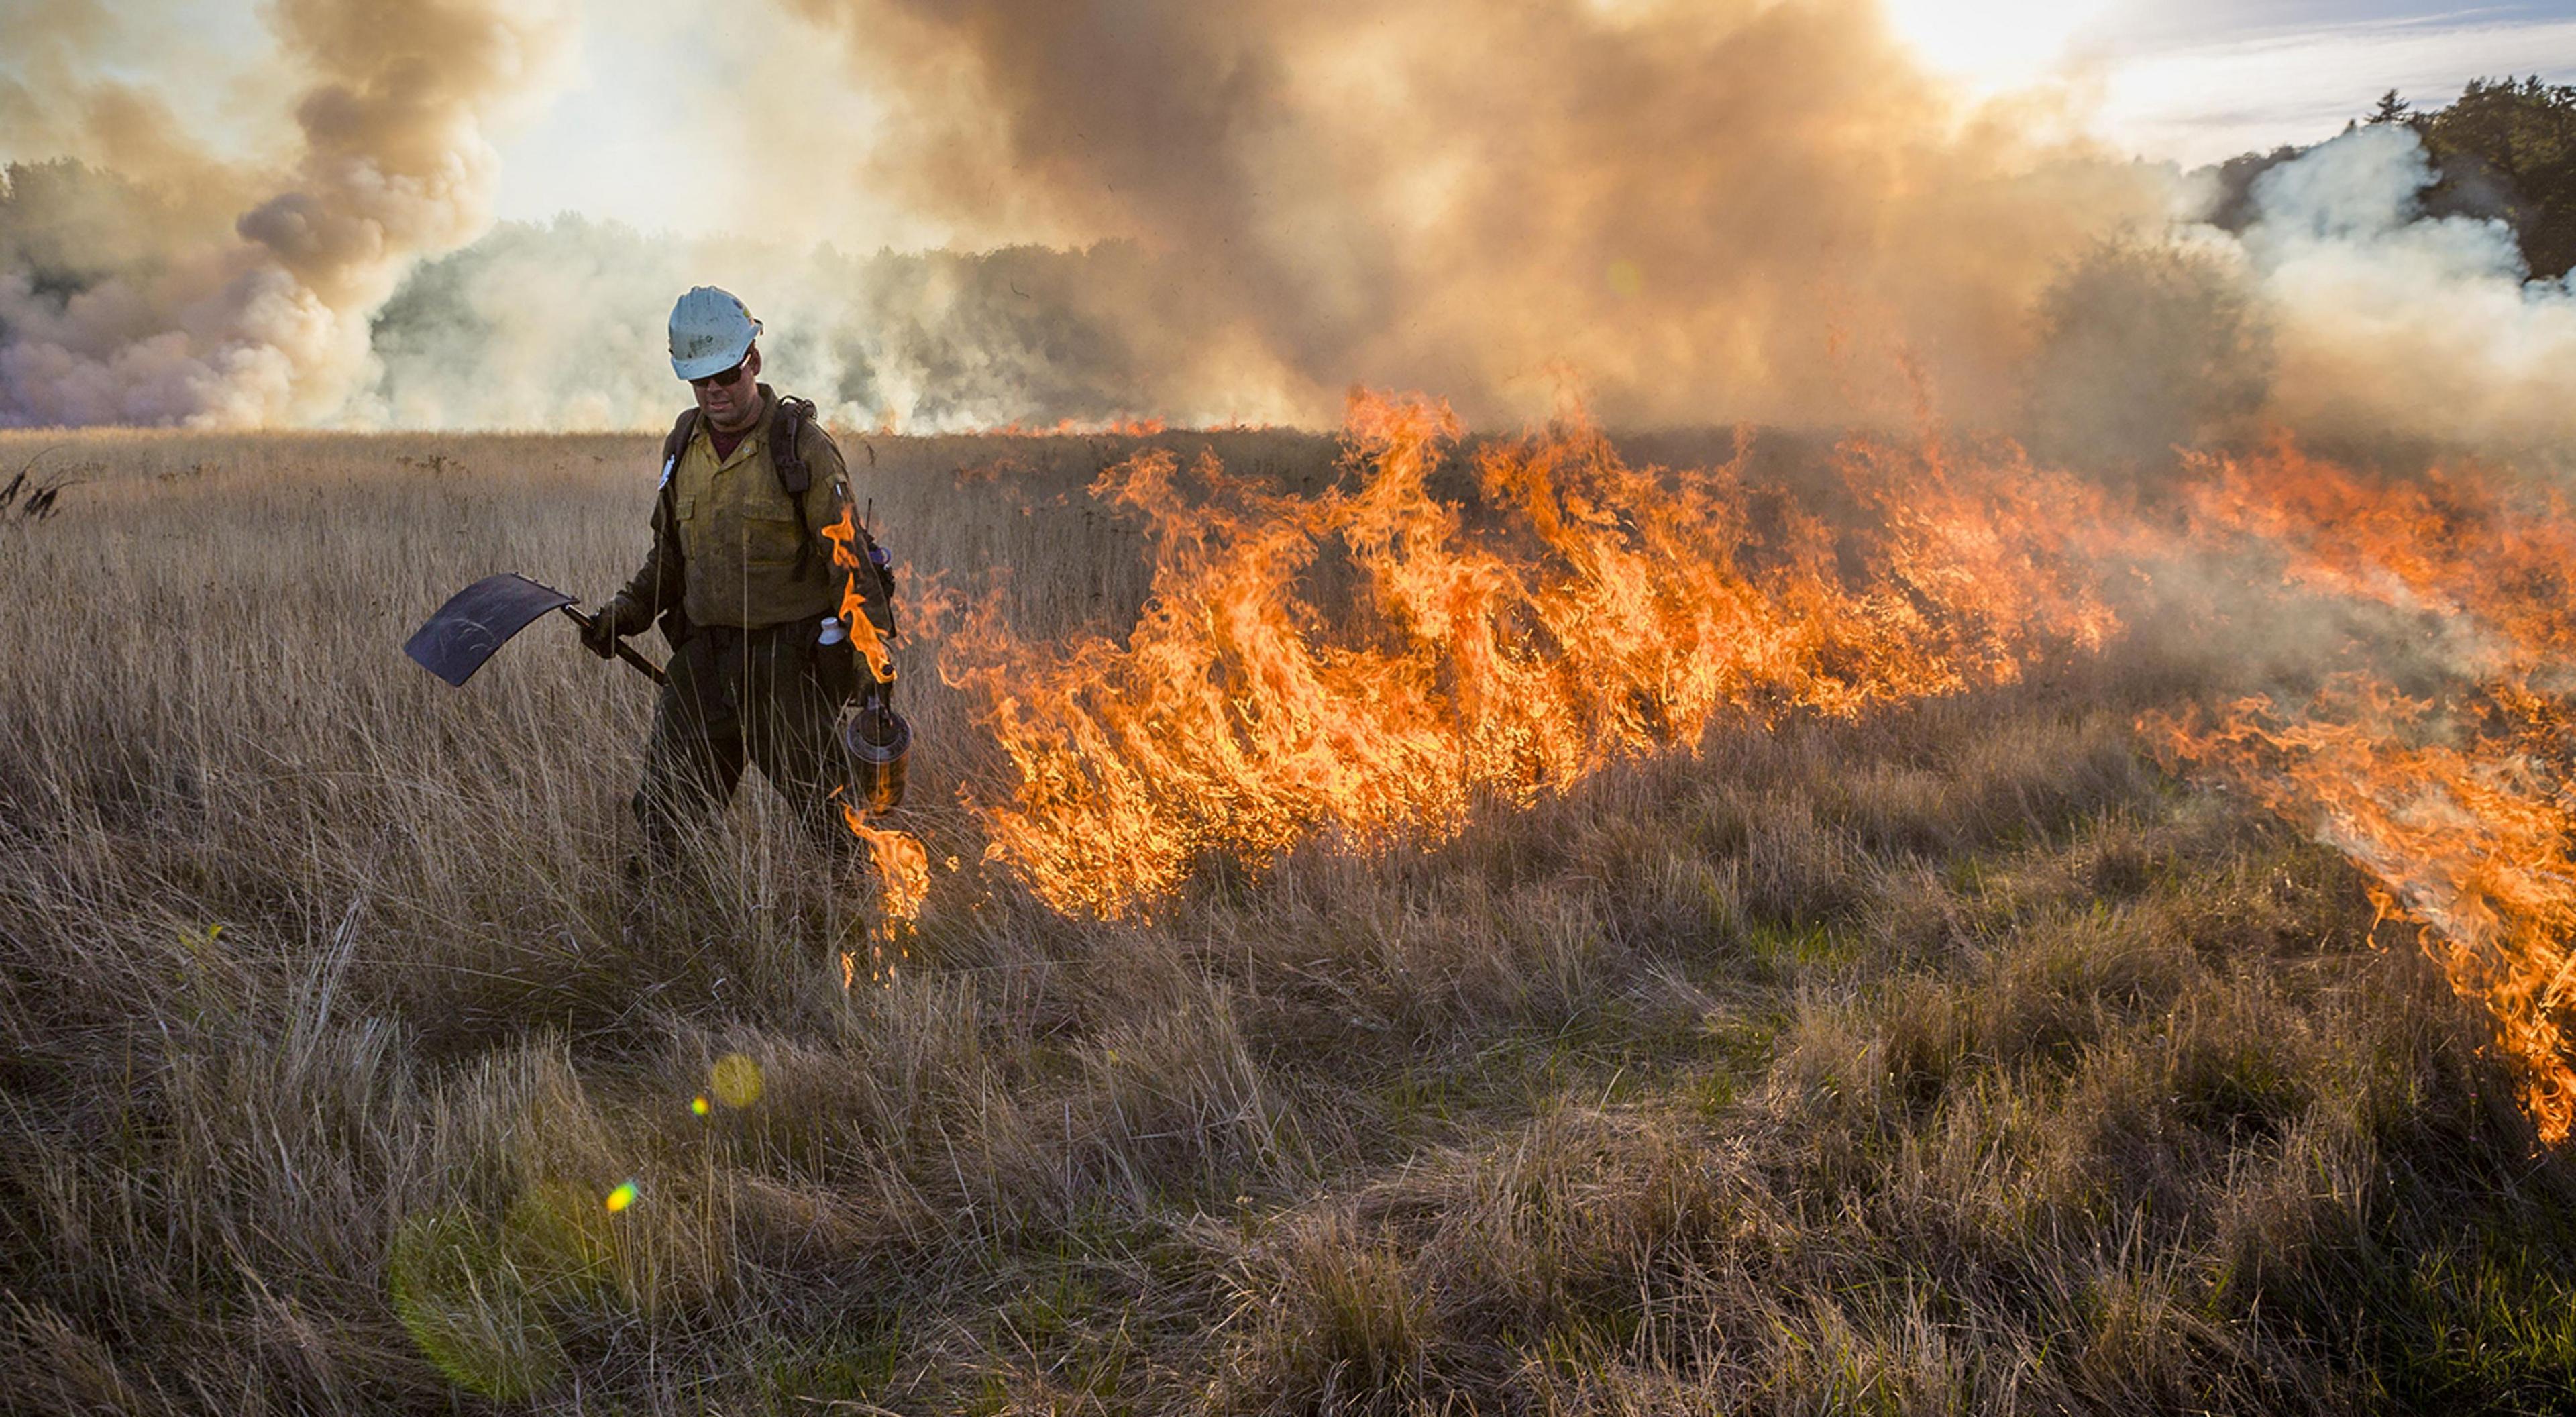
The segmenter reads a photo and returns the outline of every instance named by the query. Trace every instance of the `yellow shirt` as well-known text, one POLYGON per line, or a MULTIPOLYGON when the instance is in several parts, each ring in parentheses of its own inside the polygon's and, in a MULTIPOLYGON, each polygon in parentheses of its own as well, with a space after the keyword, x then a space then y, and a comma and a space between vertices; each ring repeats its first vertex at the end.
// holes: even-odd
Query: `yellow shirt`
POLYGON ((709 426, 702 418, 671 472, 671 521, 686 567, 683 606, 693 624, 754 629, 798 619, 814 622, 839 608, 842 574, 831 567, 830 545, 818 533, 839 519, 841 506, 834 489, 842 484, 845 466, 829 437, 809 421, 800 442, 811 480, 805 500, 813 537, 803 577, 795 575, 800 549, 808 542, 795 500, 784 491, 768 450, 776 404, 765 399, 760 419, 726 458, 717 458, 709 426))

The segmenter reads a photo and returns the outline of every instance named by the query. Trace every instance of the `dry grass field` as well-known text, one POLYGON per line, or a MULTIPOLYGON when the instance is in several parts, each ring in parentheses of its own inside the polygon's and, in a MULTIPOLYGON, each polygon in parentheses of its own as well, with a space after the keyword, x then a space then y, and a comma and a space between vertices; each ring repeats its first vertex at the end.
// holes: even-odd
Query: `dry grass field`
MULTIPOLYGON (((455 692, 397 650, 448 592, 507 569, 599 599, 641 552, 650 438, 0 435, 0 470, 76 479, 47 519, 0 519, 0 1407, 29 1412, 1440 1413, 2564 1411, 2576 1406, 2576 1166, 2539 1140, 2480 1007, 2457 996, 2352 864, 2234 790, 2168 773, 2141 743, 2139 718, 2233 695, 2262 654, 2156 618, 2018 678, 1844 714, 1716 714, 1702 738, 1415 842, 1297 845, 1254 869, 1210 859, 1158 910, 1106 921, 1056 910, 982 849, 958 790, 1009 774, 972 696, 939 681, 944 630, 984 607, 1035 643, 1134 620, 1151 574, 1140 528, 1082 491, 1139 439, 843 439, 887 544, 949 603, 906 651, 916 830, 937 862, 928 905, 885 967, 845 989, 837 955, 876 924, 868 886, 799 839, 759 784, 643 912, 620 883, 650 689, 541 623, 455 692)), ((1228 432, 1148 439, 1268 485, 1311 491, 1336 477, 1330 439, 1228 432)))

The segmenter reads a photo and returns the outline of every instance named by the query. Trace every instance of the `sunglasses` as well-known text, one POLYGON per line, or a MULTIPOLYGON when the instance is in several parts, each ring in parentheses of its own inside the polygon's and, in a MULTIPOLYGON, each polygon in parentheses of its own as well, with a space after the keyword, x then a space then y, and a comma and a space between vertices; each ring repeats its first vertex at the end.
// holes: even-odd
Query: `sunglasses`
POLYGON ((689 380, 692 388, 730 387, 740 382, 746 371, 747 359, 729 369, 712 375, 689 380))

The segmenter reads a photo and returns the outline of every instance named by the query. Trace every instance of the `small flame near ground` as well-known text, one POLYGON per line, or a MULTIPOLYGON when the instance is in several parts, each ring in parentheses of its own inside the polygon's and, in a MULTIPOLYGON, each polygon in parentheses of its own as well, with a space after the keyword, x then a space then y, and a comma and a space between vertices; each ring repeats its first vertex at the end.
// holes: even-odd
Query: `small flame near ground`
MULTIPOLYGON (((929 880, 928 854, 922 843, 910 833, 871 827, 861 812, 844 801, 842 811, 846 826, 868 847, 879 896, 877 921, 868 936, 868 976, 872 982, 890 986, 898 966, 908 961, 907 940, 927 895, 929 880)), ((854 952, 844 951, 841 956, 844 987, 854 987, 860 962, 854 952)))

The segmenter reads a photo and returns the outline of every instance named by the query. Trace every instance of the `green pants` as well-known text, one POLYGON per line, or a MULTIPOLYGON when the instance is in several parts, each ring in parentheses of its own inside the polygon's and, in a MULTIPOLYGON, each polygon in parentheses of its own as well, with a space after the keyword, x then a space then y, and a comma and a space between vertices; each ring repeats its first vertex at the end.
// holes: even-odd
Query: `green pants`
POLYGON ((851 697, 856 671, 850 646, 819 647, 812 622, 793 622, 760 630, 702 626, 672 655, 649 739, 643 781, 632 802, 648 854, 658 866, 672 862, 684 827, 711 815, 729 800, 747 762, 757 765, 819 842, 841 849, 851 841, 831 792, 846 781, 845 757, 837 738, 838 715, 851 697))

